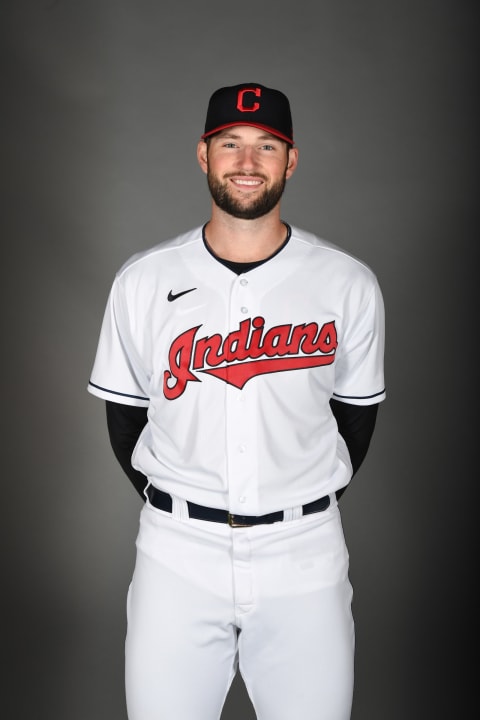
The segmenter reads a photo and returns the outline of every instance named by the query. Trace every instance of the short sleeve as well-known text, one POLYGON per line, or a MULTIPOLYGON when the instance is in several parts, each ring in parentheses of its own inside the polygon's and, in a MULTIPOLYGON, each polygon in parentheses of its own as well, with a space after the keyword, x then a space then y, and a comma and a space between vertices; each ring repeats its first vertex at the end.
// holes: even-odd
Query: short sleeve
POLYGON ((385 399, 384 362, 385 330, 385 318, 383 298, 377 281, 374 279, 373 286, 365 301, 357 307, 352 307, 348 313, 342 344, 337 355, 335 384, 333 398, 340 401, 360 405, 367 405, 377 403, 385 399))
POLYGON ((90 393, 106 400, 129 405, 146 407, 149 403, 149 377, 133 338, 122 286, 117 278, 114 283, 108 299, 100 334, 95 360, 88 387, 90 393))

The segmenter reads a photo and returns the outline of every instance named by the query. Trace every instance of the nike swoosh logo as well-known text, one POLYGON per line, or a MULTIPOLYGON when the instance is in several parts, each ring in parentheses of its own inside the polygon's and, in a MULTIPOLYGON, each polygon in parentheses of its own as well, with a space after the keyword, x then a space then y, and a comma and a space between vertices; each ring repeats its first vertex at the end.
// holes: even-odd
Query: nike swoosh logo
POLYGON ((193 291, 197 289, 198 288, 190 288, 192 289, 185 290, 175 294, 174 294, 171 289, 167 297, 168 302, 172 302, 176 300, 182 296, 193 291))

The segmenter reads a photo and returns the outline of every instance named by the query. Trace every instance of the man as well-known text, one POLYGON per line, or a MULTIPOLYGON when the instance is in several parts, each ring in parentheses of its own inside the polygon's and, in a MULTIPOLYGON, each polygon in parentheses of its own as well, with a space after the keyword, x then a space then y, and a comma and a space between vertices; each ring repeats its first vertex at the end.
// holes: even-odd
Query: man
POLYGON ((252 82, 217 90, 210 99, 204 133, 197 147, 198 161, 207 178, 212 200, 211 219, 203 226, 131 258, 117 275, 109 298, 89 390, 106 401, 109 432, 115 454, 143 499, 135 570, 129 591, 126 651, 126 689, 129 720, 217 720, 238 664, 259 720, 348 720, 352 708, 354 638, 348 560, 337 501, 365 456, 375 424, 378 403, 384 399, 383 362, 383 304, 377 281, 369 268, 340 249, 281 220, 280 198, 297 165, 289 102, 283 93, 252 82))

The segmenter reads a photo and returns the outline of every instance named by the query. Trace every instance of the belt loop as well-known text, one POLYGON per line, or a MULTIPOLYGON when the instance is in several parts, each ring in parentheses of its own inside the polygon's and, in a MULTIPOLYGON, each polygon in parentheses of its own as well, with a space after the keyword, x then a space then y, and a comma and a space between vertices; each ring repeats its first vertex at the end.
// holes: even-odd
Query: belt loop
POLYGON ((284 511, 284 522, 287 521, 291 521, 299 518, 302 517, 303 513, 302 506, 294 506, 296 507, 289 508, 285 510, 284 511))
POLYGON ((178 520, 188 520, 189 516, 187 501, 181 498, 176 497, 172 495, 172 517, 178 520))

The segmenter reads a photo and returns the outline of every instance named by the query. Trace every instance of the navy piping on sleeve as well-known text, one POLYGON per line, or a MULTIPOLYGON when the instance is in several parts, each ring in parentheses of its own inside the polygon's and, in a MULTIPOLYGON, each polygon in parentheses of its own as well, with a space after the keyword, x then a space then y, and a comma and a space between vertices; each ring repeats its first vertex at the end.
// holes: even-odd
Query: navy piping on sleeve
POLYGON ((333 395, 335 397, 347 399, 369 399, 377 397, 385 392, 385 388, 383 390, 377 393, 367 396, 346 396, 338 394, 334 392, 333 395))
POLYGON ((89 380, 89 385, 98 389, 102 391, 110 393, 110 394, 119 396, 128 397, 145 401, 149 402, 149 398, 134 395, 115 391, 99 386, 94 383, 90 381, 89 380))

